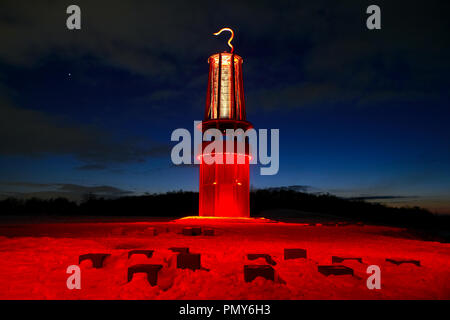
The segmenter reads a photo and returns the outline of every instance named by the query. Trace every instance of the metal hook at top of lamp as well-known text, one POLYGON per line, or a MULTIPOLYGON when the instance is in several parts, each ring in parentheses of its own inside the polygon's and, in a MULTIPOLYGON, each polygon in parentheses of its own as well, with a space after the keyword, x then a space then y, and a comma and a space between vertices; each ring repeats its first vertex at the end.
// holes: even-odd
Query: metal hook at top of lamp
POLYGON ((234 49, 233 45, 231 44, 231 40, 232 41, 234 37, 234 33, 232 29, 230 28, 222 28, 222 29, 212 35, 216 35, 216 36, 220 34, 224 31, 228 31, 231 32, 231 35, 228 41, 228 45, 230 46, 231 50, 230 54, 231 53, 233 53, 234 49))

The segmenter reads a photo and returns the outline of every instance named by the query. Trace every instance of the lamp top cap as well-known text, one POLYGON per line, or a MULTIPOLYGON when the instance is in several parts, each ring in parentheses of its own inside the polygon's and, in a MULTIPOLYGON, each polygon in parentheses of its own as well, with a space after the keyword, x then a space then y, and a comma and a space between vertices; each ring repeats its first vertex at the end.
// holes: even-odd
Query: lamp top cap
POLYGON ((208 58, 208 63, 215 62, 213 63, 218 64, 219 62, 219 55, 220 55, 222 60, 222 64, 229 64, 231 61, 232 56, 233 58, 235 63, 238 62, 243 63, 243 58, 240 56, 236 54, 227 52, 224 52, 220 53, 216 53, 212 55, 208 58))

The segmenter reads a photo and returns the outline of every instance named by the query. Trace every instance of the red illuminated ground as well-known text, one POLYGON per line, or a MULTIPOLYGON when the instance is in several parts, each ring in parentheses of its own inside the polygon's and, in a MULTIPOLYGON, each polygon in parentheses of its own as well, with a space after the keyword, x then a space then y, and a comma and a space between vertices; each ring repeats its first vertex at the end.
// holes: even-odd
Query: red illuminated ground
POLYGON ((6 224, 0 225, 0 299, 450 299, 450 245, 443 243, 406 239, 400 229, 385 227, 350 225, 346 226, 312 226, 290 223, 272 223, 262 220, 220 221, 214 219, 177 221, 123 222, 100 223, 96 222, 74 223, 6 224), (261 259, 249 262, 245 257, 247 253, 269 253, 278 264, 274 267, 281 280, 275 282, 259 278, 250 283, 244 282, 243 271, 244 264, 255 263, 265 264, 265 260, 261 259), (78 255, 92 252, 112 253, 102 269, 94 269, 87 260, 81 264, 81 290, 68 290, 66 286, 66 267, 78 263, 78 255), (172 254, 167 248, 184 246, 189 247, 191 252, 201 253, 202 266, 208 270, 182 270, 167 267, 167 260, 172 254), (355 269, 355 276, 325 276, 317 272, 317 264, 331 264, 331 255, 362 257, 363 264, 353 261, 342 263, 355 269), (161 263, 165 265, 159 275, 157 286, 151 287, 143 274, 135 275, 132 281, 127 283, 127 266, 139 263, 161 263), (368 290, 366 286, 366 267, 372 264, 381 266, 382 290, 368 290), (184 225, 200 225, 215 228, 216 236, 183 236, 180 232, 184 225), (283 248, 307 248, 308 259, 283 260, 283 248), (396 265, 385 262, 385 258, 416 259, 421 261, 421 268, 410 264, 396 265), (149 259, 142 255, 135 255, 128 261, 127 256, 128 251, 136 248, 156 250, 154 256, 149 259), (149 230, 150 226, 156 228, 159 234, 154 237, 149 230))

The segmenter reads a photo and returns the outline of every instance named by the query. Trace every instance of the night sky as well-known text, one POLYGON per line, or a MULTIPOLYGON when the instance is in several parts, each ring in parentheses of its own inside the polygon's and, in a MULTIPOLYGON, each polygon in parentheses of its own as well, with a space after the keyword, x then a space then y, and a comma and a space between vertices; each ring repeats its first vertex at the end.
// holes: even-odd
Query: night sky
POLYGON ((280 128, 280 170, 276 176, 261 176, 257 165, 251 167, 251 183, 254 188, 296 186, 309 192, 326 192, 345 197, 360 197, 397 205, 419 205, 440 213, 450 213, 450 84, 449 5, 444 1, 259 1, 245 4, 240 1, 182 1, 0 1, 0 193, 2 198, 9 196, 48 196, 63 195, 75 198, 88 192, 114 196, 183 190, 198 190, 198 166, 174 166, 170 161, 171 133, 175 128, 186 128, 193 132, 193 120, 203 120, 208 72, 207 58, 212 54, 228 50, 228 32, 216 37, 211 34, 223 27, 233 27, 235 52, 243 57, 244 85, 248 120, 257 128, 280 128), (382 14, 382 30, 366 29, 366 7, 371 4, 380 5, 382 14), (66 7, 74 3, 81 7, 82 30, 66 29, 66 7))

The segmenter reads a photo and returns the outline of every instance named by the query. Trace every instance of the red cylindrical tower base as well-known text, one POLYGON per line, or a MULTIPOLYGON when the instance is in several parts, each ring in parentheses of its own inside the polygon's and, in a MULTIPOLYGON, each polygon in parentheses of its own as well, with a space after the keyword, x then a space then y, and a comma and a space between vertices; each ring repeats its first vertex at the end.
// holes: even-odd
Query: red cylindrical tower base
MULTIPOLYGON (((219 163, 208 164, 202 161, 200 165, 199 212, 199 216, 232 217, 250 217, 249 198, 249 156, 245 154, 245 163, 240 164, 236 161, 232 164, 217 164, 219 163)), ((238 156, 234 154, 235 161, 238 156)))

